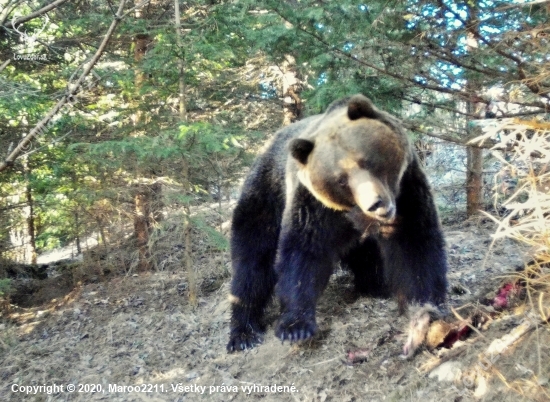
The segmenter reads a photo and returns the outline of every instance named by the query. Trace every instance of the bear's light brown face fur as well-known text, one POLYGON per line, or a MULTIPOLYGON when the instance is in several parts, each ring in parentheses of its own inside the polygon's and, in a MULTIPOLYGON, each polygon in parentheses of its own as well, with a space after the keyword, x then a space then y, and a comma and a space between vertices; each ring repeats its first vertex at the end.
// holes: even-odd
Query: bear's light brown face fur
POLYGON ((298 163, 298 179, 319 201, 329 208, 347 211, 357 205, 368 216, 380 221, 388 222, 395 218, 395 201, 398 194, 402 176, 411 159, 411 148, 404 133, 394 131, 389 124, 382 122, 385 115, 377 110, 368 99, 362 96, 352 97, 348 104, 331 111, 321 118, 319 124, 302 139, 295 139, 290 145, 290 151, 298 163))

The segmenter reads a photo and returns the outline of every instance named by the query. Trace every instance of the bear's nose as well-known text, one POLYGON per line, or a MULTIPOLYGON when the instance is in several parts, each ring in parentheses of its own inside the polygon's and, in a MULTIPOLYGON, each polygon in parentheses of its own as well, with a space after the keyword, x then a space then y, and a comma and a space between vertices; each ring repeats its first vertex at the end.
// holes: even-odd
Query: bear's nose
POLYGON ((386 220, 390 220, 394 218, 395 214, 395 209, 394 205, 390 202, 385 202, 379 199, 367 210, 378 217, 386 220))

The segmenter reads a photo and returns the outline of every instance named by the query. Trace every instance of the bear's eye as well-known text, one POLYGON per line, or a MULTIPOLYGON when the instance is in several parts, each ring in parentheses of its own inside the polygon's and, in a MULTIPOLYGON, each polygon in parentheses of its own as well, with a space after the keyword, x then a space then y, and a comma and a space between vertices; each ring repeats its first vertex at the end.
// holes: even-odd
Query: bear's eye
POLYGON ((374 165, 371 161, 364 159, 360 159, 358 162, 359 169, 360 168, 364 170, 368 170, 370 171, 374 170, 374 165))
POLYGON ((341 175, 338 179, 337 181, 339 186, 343 187, 347 187, 348 183, 348 179, 347 175, 341 175))

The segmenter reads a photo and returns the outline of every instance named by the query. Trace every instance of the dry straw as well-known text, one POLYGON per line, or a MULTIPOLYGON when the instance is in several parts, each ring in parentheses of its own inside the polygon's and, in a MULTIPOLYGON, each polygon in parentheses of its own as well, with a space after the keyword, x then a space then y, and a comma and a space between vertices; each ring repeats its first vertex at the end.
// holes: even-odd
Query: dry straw
POLYGON ((481 144, 490 141, 496 144, 491 149, 492 154, 501 162, 501 170, 495 177, 495 206, 500 206, 501 217, 488 216, 496 223, 497 228, 493 236, 495 240, 506 237, 514 239, 529 246, 531 250, 524 270, 511 279, 525 285, 527 298, 521 314, 535 324, 530 327, 536 333, 525 338, 525 342, 533 342, 531 350, 537 354, 535 358, 538 364, 531 377, 507 381, 502 371, 497 374, 509 388, 524 396, 537 394, 544 398, 550 398, 547 386, 549 371, 546 361, 547 349, 544 345, 549 341, 548 324, 550 316, 550 253, 550 173, 549 169, 550 155, 550 123, 540 120, 503 119, 499 121, 494 121, 484 127, 484 135, 472 140, 473 144, 481 144))

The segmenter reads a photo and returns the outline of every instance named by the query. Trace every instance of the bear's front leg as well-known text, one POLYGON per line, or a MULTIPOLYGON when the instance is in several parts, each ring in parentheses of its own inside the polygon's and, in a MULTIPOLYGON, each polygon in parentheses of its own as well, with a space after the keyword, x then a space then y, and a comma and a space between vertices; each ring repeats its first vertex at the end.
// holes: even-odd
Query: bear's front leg
POLYGON ((282 209, 282 203, 277 204, 273 191, 263 188, 258 184, 253 182, 243 190, 243 195, 234 211, 231 238, 231 253, 233 272, 230 300, 232 305, 231 329, 226 351, 231 352, 249 349, 262 342, 265 326, 263 321, 264 311, 271 297, 276 281, 274 267, 282 209), (251 190, 256 186, 262 190, 251 190), (269 194, 271 198, 265 196, 269 194))
POLYGON ((433 317, 443 313, 442 308, 445 302, 447 286, 447 261, 443 236, 433 199, 425 177, 415 160, 403 177, 400 197, 397 201, 398 220, 395 230, 386 236, 381 235, 380 244, 385 266, 385 275, 393 294, 397 296, 400 310, 404 311, 409 303, 416 310, 412 312, 409 328, 408 338, 403 348, 403 356, 412 357, 415 351, 424 341, 433 317))
POLYGON ((276 335, 283 341, 288 340, 292 342, 310 339, 316 332, 317 328, 315 314, 317 300, 327 284, 333 268, 333 258, 326 250, 331 248, 322 246, 323 252, 318 251, 314 244, 316 236, 306 230, 291 230, 281 234, 279 254, 276 266, 276 270, 278 274, 278 280, 276 291, 281 303, 282 314, 276 328, 276 335))

